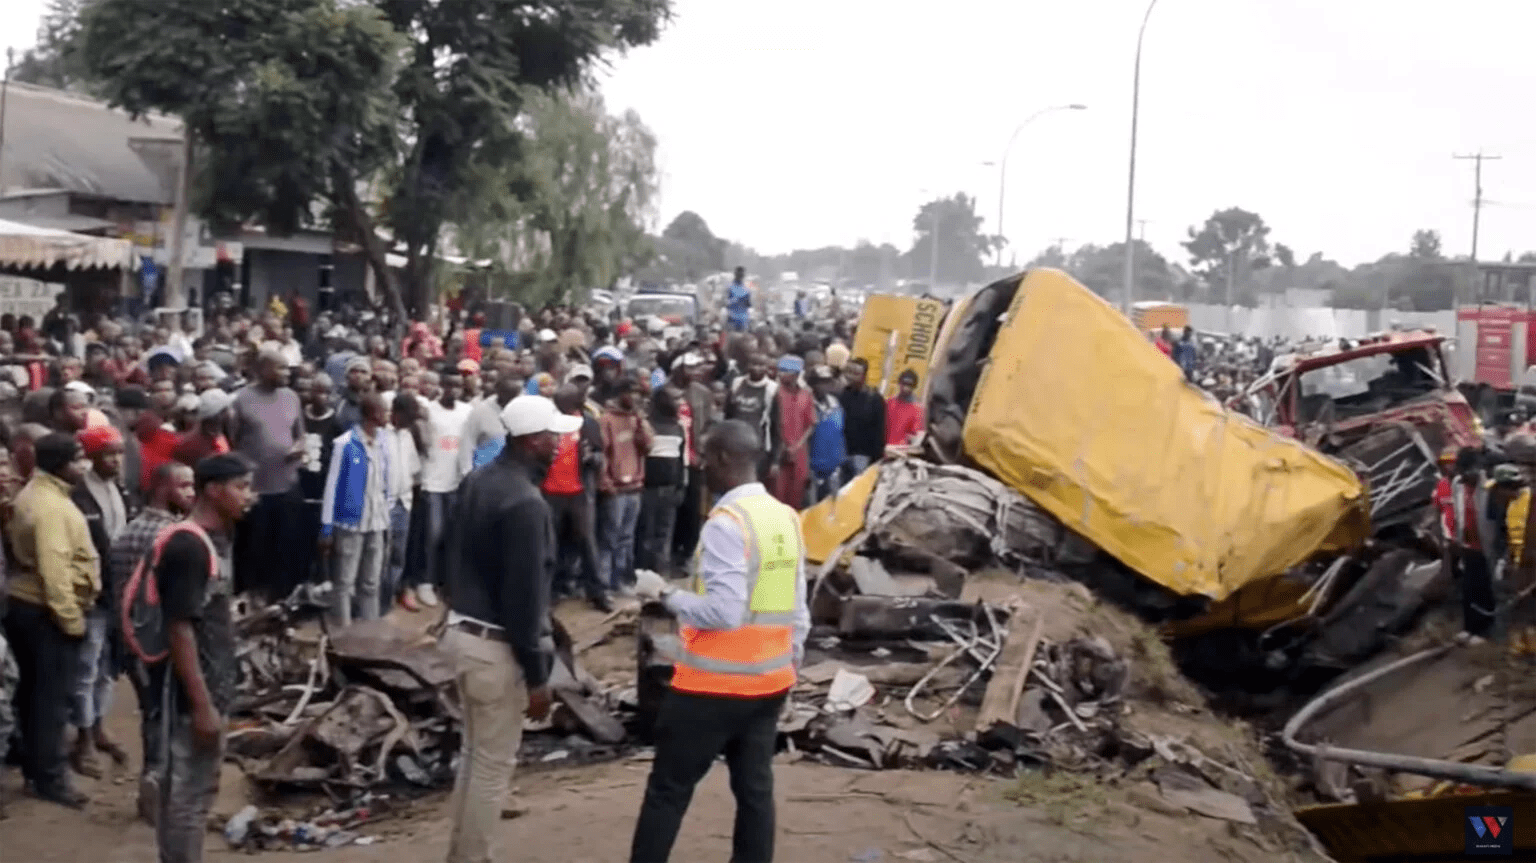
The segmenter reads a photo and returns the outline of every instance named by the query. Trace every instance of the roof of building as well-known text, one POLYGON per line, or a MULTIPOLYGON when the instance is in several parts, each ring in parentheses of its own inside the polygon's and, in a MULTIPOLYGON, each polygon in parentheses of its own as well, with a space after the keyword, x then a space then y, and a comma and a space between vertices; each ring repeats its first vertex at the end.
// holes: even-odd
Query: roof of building
POLYGON ((128 114, 85 96, 12 81, 8 86, 0 169, 0 187, 11 189, 62 189, 78 194, 129 202, 171 204, 181 124, 177 119, 151 114, 135 122, 128 114))

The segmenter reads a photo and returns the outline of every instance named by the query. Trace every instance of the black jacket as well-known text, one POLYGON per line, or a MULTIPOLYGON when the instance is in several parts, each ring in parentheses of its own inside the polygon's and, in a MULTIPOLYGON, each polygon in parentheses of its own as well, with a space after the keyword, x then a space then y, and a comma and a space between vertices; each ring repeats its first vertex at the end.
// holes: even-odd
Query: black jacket
POLYGON ((598 420, 583 413, 583 424, 580 434, 580 476, 585 493, 595 495, 598 488, 603 467, 603 444, 601 426, 598 420))
MULTIPOLYGON (((71 499, 85 517, 90 535, 104 574, 110 558, 111 538, 106 529, 103 511, 93 495, 84 483, 80 482, 75 485, 71 492, 71 499)), ((104 588, 98 596, 98 607, 110 608, 112 591, 104 588)), ((132 514, 129 509, 127 500, 118 484, 113 482, 112 487, 116 490, 122 500, 125 514, 131 518, 132 514)), ((109 579, 104 576, 101 580, 103 585, 109 584, 109 579)))
POLYGON ((549 632, 549 601, 556 549, 552 517, 540 489, 541 472, 515 451, 506 448, 496 459, 476 470, 463 480, 445 542, 447 594, 451 608, 460 614, 502 627, 530 688, 546 684, 550 672, 540 642, 549 632))
POLYGON ((878 392, 867 386, 859 390, 844 390, 839 398, 844 410, 844 434, 848 456, 865 456, 876 462, 883 457, 886 437, 886 403, 878 392))

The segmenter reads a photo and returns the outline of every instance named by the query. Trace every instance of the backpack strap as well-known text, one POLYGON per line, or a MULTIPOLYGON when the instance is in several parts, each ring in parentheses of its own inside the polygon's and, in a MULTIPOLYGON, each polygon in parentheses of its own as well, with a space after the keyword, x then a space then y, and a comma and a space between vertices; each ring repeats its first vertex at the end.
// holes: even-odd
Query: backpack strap
POLYGON ((156 537, 151 557, 151 565, 157 566, 165 545, 171 538, 180 533, 191 533, 201 540, 209 555, 209 580, 218 578, 218 553, 207 531, 200 525, 189 519, 185 519, 165 526, 156 537))

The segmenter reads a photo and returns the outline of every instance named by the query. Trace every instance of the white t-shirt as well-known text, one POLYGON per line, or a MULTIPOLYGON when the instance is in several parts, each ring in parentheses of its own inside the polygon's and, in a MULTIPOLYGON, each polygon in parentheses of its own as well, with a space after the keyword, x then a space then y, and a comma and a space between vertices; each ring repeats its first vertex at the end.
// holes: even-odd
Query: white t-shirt
POLYGON ((411 508, 413 490, 421 474, 422 466, 414 441, 409 429, 396 429, 392 427, 387 430, 391 447, 391 484, 394 498, 402 503, 407 510, 411 508))
POLYGON ((439 400, 427 403, 427 417, 433 429, 433 441, 422 469, 422 491, 434 493, 443 493, 456 490, 462 478, 458 456, 461 434, 472 409, 469 403, 460 401, 451 409, 444 408, 439 400))

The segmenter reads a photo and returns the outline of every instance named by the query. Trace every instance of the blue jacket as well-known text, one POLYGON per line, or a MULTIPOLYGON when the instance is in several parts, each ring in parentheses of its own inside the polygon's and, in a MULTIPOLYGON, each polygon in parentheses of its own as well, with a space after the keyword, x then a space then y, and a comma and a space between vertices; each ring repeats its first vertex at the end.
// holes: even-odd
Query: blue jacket
POLYGON ((1172 347, 1171 356, 1176 363, 1184 372, 1187 378, 1192 378, 1196 362, 1196 347, 1192 342, 1181 340, 1175 342, 1172 347))
POLYGON ((734 321, 746 322, 749 318, 752 302, 751 292, 745 285, 739 282, 733 282, 728 288, 726 302, 729 317, 734 321))
MULTIPOLYGON (((333 451, 324 491, 321 514, 321 537, 330 537, 334 526, 356 529, 360 525, 365 503, 370 465, 369 453, 361 438, 361 426, 355 426, 337 437, 333 444, 333 451)), ((383 461, 382 479, 384 484, 384 513, 388 513, 392 506, 389 455, 390 449, 383 438, 385 433, 381 428, 374 450, 383 461)))
POLYGON ((828 476, 839 468, 846 458, 846 447, 844 435, 844 411, 837 399, 830 399, 816 406, 817 421, 808 444, 810 469, 818 477, 828 476))

